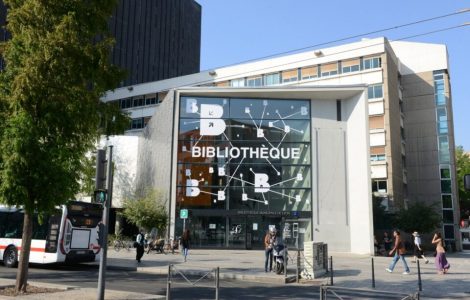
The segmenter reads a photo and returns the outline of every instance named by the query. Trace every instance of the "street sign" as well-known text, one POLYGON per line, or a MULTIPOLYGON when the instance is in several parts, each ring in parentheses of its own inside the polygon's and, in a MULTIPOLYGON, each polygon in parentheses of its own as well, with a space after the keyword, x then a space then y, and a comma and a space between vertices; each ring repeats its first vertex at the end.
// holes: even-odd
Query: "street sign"
POLYGON ((180 218, 183 219, 187 219, 188 217, 188 210, 186 209, 181 209, 180 212, 180 218))

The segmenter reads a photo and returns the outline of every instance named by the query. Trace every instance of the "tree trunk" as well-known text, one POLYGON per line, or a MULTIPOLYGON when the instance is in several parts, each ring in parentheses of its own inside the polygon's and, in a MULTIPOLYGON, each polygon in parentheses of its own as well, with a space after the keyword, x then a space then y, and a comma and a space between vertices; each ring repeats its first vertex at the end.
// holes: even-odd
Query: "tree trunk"
POLYGON ((21 251, 21 255, 19 255, 19 264, 17 274, 15 290, 17 292, 15 293, 26 292, 28 275, 28 269, 30 252, 31 248, 32 230, 33 225, 32 214, 25 211, 24 216, 24 220, 22 238, 22 243, 20 251, 21 251))

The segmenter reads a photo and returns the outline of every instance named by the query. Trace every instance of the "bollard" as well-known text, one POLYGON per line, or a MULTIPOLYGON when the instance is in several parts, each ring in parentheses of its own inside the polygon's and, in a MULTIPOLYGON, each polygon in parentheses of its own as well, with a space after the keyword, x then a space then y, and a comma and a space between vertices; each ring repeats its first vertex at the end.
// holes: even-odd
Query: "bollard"
POLYGON ((296 276, 296 282, 299 283, 300 276, 299 272, 300 274, 300 249, 297 249, 297 259, 296 276))
POLYGON ((333 268, 333 258, 334 257, 330 256, 330 285, 332 286, 334 285, 333 278, 334 269, 333 268))
POLYGON ((166 298, 166 300, 171 300, 171 263, 168 267, 167 285, 166 298))
POLYGON ((216 289, 215 294, 215 299, 218 300, 219 300, 219 290, 220 284, 219 277, 220 269, 218 266, 215 270, 216 274, 215 275, 215 286, 216 284, 215 289, 216 289))
POLYGON ((374 259, 372 256, 371 260, 372 272, 372 288, 375 288, 375 276, 374 263, 374 259))
POLYGON ((417 260, 418 277, 418 286, 420 293, 422 290, 422 286, 421 275, 420 266, 419 257, 417 260))

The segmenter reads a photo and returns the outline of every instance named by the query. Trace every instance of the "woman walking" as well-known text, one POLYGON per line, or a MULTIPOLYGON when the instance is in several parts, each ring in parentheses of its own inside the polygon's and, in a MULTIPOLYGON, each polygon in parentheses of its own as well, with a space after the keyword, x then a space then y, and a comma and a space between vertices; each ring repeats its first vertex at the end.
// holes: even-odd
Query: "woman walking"
POLYGON ((418 259, 421 257, 424 259, 426 264, 429 262, 427 258, 424 255, 424 253, 421 246, 421 238, 418 232, 416 231, 412 234, 414 237, 414 252, 413 263, 416 263, 417 259, 418 259))
POLYGON ((442 275, 447 273, 450 266, 446 258, 444 245, 443 242, 441 235, 438 231, 436 234, 435 232, 432 242, 434 244, 436 244, 436 252, 435 263, 438 274, 442 275))
POLYGON ((182 253, 184 257, 184 262, 188 261, 187 260, 188 251, 190 246, 190 233, 189 229, 186 229, 183 234, 181 242, 182 246, 182 253))

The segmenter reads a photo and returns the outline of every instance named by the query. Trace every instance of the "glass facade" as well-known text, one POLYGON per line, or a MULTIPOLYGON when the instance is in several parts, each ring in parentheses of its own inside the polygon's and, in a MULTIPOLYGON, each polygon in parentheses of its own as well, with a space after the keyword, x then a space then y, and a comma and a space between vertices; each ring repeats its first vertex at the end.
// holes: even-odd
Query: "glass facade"
MULTIPOLYGON (((270 225, 275 225, 282 236, 285 228, 298 228, 299 242, 312 235, 310 231, 312 214, 311 199, 311 138, 310 100, 271 99, 209 98, 184 96, 180 100, 176 204, 176 216, 179 216, 180 209, 188 209, 190 214, 186 224, 192 232, 193 245, 201 247, 263 248, 263 236, 270 225)), ((183 221, 176 217, 176 233, 182 232, 183 221)))
POLYGON ((436 118, 437 126, 436 130, 438 138, 438 149, 440 168, 441 191, 442 207, 443 229, 445 240, 455 240, 454 229, 454 212, 452 202, 452 180, 450 164, 451 163, 448 130, 447 105, 445 91, 444 71, 436 71, 433 73, 434 85, 434 95, 436 106, 436 118))

